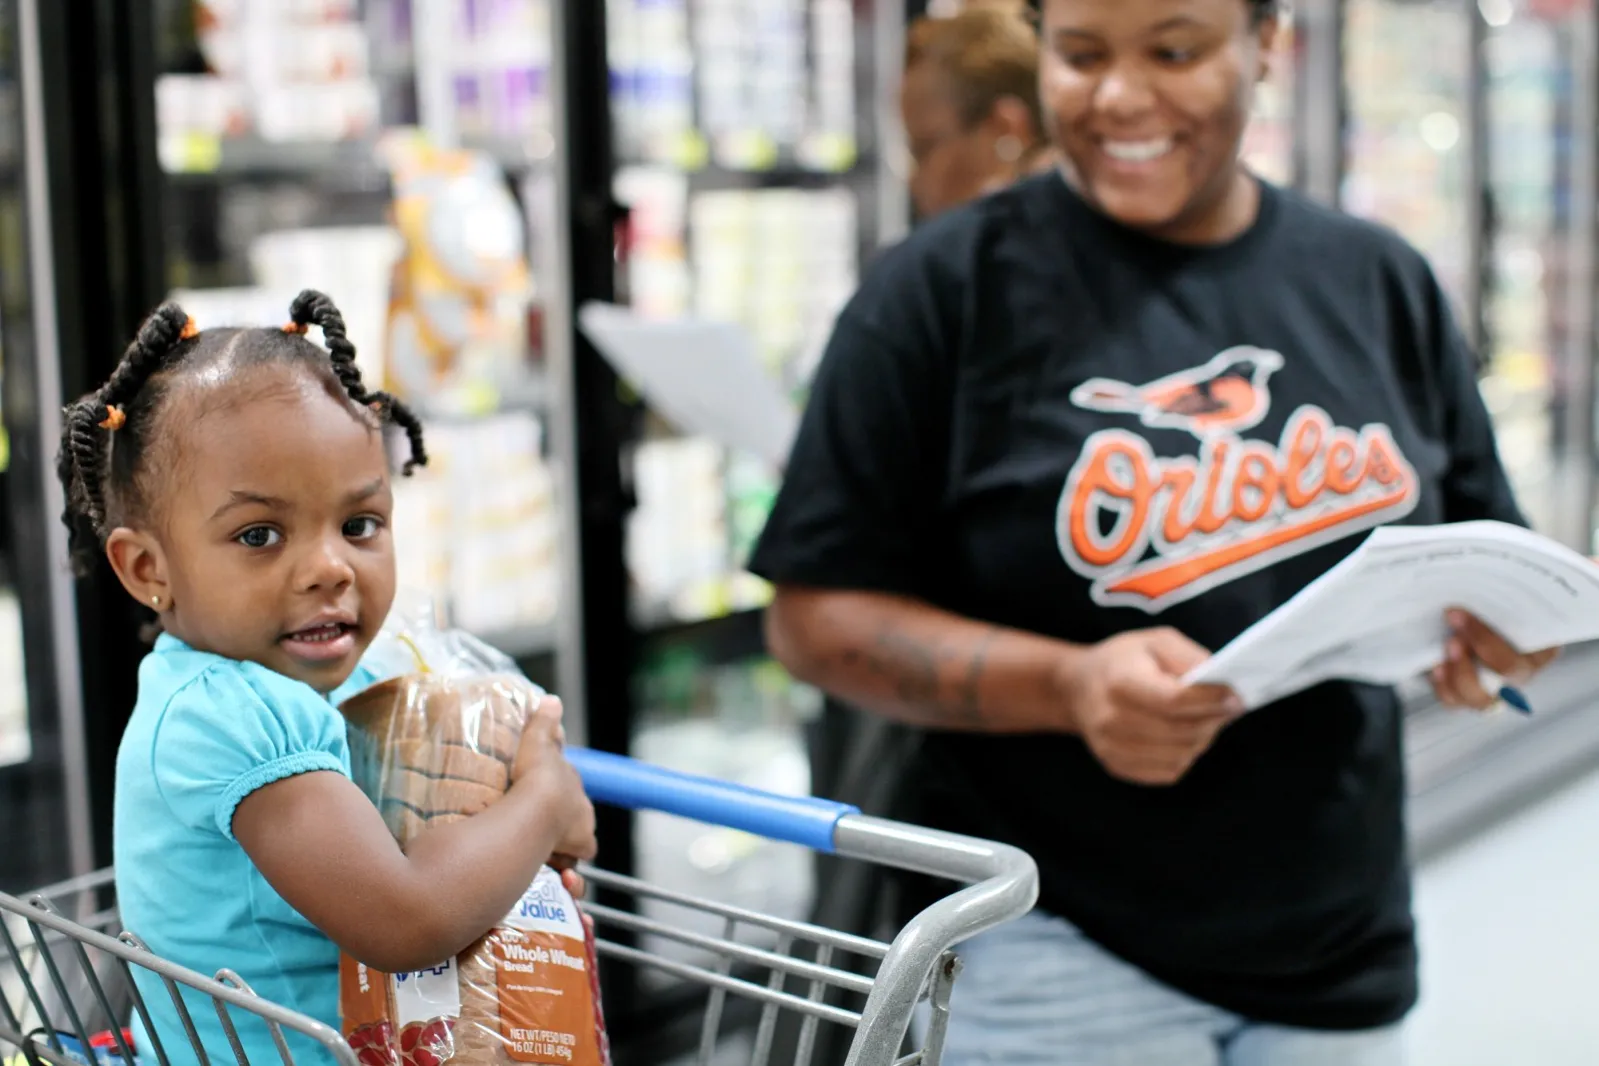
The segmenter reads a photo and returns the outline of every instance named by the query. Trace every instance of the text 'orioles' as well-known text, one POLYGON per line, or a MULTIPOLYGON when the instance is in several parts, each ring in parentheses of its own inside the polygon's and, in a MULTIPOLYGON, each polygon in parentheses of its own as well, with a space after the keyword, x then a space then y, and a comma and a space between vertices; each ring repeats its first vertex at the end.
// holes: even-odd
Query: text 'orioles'
POLYGON ((1224 433, 1205 439, 1199 457, 1158 458, 1144 438, 1121 430, 1104 430, 1090 437, 1068 477, 1061 500, 1057 530, 1063 554, 1073 569, 1094 580, 1093 598, 1105 605, 1133 605, 1155 610, 1288 556, 1406 513, 1416 505, 1418 479, 1385 426, 1371 425, 1358 432, 1334 425, 1328 413, 1308 404, 1290 416, 1277 446, 1224 433))

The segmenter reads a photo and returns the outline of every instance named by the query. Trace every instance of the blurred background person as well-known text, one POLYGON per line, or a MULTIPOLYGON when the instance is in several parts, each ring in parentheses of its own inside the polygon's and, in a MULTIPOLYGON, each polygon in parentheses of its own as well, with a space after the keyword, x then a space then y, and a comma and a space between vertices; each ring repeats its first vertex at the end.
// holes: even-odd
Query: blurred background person
POLYGON ((913 167, 909 190, 919 216, 926 219, 1052 165, 1053 155, 1045 136, 1038 94, 1038 39, 1025 3, 978 3, 947 17, 928 16, 915 21, 908 30, 905 73, 901 93, 901 109, 913 167))

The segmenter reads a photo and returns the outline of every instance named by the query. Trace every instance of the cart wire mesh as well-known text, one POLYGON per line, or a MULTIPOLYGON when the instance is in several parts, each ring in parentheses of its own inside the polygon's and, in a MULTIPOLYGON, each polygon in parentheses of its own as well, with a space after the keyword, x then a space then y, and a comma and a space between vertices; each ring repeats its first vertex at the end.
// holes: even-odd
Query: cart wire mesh
MULTIPOLYGON (((811 1066, 821 1025, 832 1025, 853 1031, 862 1024, 862 1010, 875 985, 875 971, 891 949, 888 943, 705 900, 604 871, 584 870, 592 884, 635 901, 631 911, 600 904, 584 905, 596 923, 600 958, 666 974, 709 989, 696 1059, 698 1066, 717 1066, 726 1061, 768 1066, 775 1061, 811 1066), (760 1011, 748 1057, 728 1055, 724 1019, 729 995, 757 1004, 760 1011), (786 1013, 799 1021, 797 1037, 790 1048, 781 1048, 779 1022, 786 1013), (603 936, 608 928, 642 945, 632 946, 603 936)), ((937 1063, 948 1014, 948 992, 960 968, 954 953, 946 953, 919 997, 931 1001, 927 1045, 897 1059, 899 1066, 937 1063)))
POLYGON ((211 978, 175 965, 152 954, 134 934, 122 929, 114 899, 114 871, 106 870, 34 892, 25 899, 0 895, 0 1060, 38 1066, 132 1065, 136 1062, 130 1027, 136 1018, 148 1034, 149 1046, 137 1049, 141 1066, 174 1066, 174 1062, 213 1066, 219 1056, 200 1041, 184 990, 201 994, 215 1011, 234 1061, 249 1066, 237 1028, 244 1017, 265 1026, 284 1064, 294 1063, 285 1034, 297 1034, 322 1046, 338 1066, 358 1066, 354 1055, 336 1030, 259 997, 237 974, 224 969, 211 978), (169 1044, 178 1034, 156 1031, 134 976, 135 969, 151 972, 174 1002, 187 1042, 181 1058, 169 1044))
MULTIPOLYGON (((702 1066, 724 1066, 723 1038, 729 996, 758 1006, 750 1066, 778 1061, 810 1066, 822 1026, 840 1027, 849 1038, 844 1066, 938 1066, 947 1029, 950 991, 959 969, 953 946, 1026 913, 1038 900, 1037 866, 1015 847, 862 815, 854 808, 818 798, 782 796, 653 767, 616 755, 574 748, 567 751, 594 801, 667 813, 963 885, 910 920, 889 943, 715 903, 605 871, 584 871, 607 899, 589 906, 601 959, 646 970, 708 989, 697 1056, 702 1066), (905 1053, 906 1033, 921 1003, 927 1003, 921 1047, 905 1053)), ((231 1060, 250 1066, 235 1022, 265 1025, 283 1064, 292 1066, 291 1045, 337 1066, 358 1066, 358 1060, 337 1029, 267 1001, 228 969, 209 977, 174 964, 149 951, 118 919, 113 874, 104 872, 20 898, 0 896, 0 1054, 8 1043, 21 1051, 25 1066, 135 1066, 134 1049, 122 1026, 132 1021, 150 1037, 138 1066, 210 1065, 231 1060), (153 974, 142 985, 172 997, 188 1045, 179 1049, 174 1032, 154 1032, 134 973, 153 974), (210 1000, 228 1048, 202 1042, 184 993, 210 1000)))
MULTIPOLYGON (((86 1063, 131 1066, 136 1052, 127 1026, 135 1016, 143 1021, 150 1045, 136 1049, 141 1066, 173 1066, 174 1059, 211 1066, 229 1061, 251 1066, 239 1036, 237 1011, 265 1024, 284 1064, 295 1064, 284 1031, 300 1033, 325 1046, 331 1059, 349 1066, 356 1060, 335 1031, 259 998, 237 975, 225 970, 211 978, 176 967, 150 953, 135 934, 122 929, 114 899, 114 872, 106 870, 30 894, 26 899, 0 895, 0 1066, 82 1066, 86 1063), (172 1055, 169 1045, 179 1034, 154 1032, 133 974, 137 967, 155 973, 176 1006, 192 1057, 172 1055), (209 998, 229 1043, 226 1056, 202 1045, 182 990, 188 988, 209 998)), ((596 925, 598 953, 606 963, 651 970, 707 989, 696 1063, 708 1066, 736 1060, 758 1066, 780 1061, 811 1066, 822 1025, 858 1028, 877 966, 891 950, 887 943, 700 899, 601 870, 584 870, 591 884, 634 902, 632 910, 592 902, 584 907, 596 925), (726 1019, 729 996, 745 1000, 760 1008, 747 1054, 729 1035, 726 1019), (797 1038, 785 1042, 778 1022, 787 1013, 797 1022, 797 1038)), ((937 1063, 948 1012, 948 995, 959 965, 948 952, 922 992, 931 1002, 926 1045, 896 1059, 899 1066, 937 1063)))

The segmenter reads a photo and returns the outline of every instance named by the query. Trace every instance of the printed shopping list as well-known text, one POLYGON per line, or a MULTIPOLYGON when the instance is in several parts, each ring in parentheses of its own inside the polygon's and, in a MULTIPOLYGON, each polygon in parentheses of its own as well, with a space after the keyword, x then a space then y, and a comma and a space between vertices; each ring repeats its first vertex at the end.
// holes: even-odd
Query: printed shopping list
POLYGON ((1432 527, 1381 526, 1353 553, 1187 675, 1187 682, 1228 685, 1253 709, 1330 679, 1394 685, 1427 672, 1441 660, 1448 632, 1444 611, 1456 606, 1476 616, 1523 652, 1599 639, 1599 564, 1539 534, 1501 522, 1480 521, 1432 527))
POLYGON ((761 365, 749 334, 737 324, 688 319, 654 321, 612 304, 590 302, 579 309, 580 328, 612 367, 635 387, 657 412, 682 429, 755 454, 780 469, 785 465, 799 419, 798 409, 761 365))

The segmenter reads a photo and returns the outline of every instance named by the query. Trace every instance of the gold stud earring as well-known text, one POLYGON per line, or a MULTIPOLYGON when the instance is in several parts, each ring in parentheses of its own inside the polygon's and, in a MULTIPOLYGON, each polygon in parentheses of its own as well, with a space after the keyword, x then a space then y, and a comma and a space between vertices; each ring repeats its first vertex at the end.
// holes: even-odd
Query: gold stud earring
POLYGON ((158 595, 154 595, 152 598, 152 605, 158 610, 160 609, 162 602, 162 597, 158 595))

